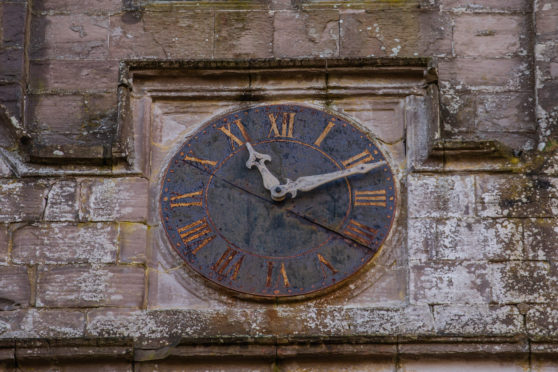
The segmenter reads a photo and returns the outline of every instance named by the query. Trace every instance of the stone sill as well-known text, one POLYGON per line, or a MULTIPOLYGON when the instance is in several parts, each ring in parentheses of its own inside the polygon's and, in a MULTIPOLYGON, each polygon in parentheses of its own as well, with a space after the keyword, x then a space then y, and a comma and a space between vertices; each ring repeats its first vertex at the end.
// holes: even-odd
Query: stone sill
POLYGON ((224 340, 219 344, 189 344, 164 346, 157 349, 151 349, 135 346, 129 342, 78 341, 74 342, 49 342, 39 341, 30 343, 18 342, 17 346, 11 345, 0 349, 0 362, 6 363, 18 361, 34 362, 49 361, 76 361, 113 360, 143 362, 167 359, 180 360, 190 360, 202 358, 212 358, 216 361, 239 357, 261 361, 287 360, 293 358, 345 358, 358 357, 386 359, 409 358, 434 358, 438 359, 447 358, 485 358, 489 359, 518 358, 529 356, 548 357, 555 357, 558 350, 558 343, 533 343, 528 340, 512 339, 508 340, 451 340, 379 343, 369 342, 341 343, 321 342, 309 343, 235 343, 224 340))

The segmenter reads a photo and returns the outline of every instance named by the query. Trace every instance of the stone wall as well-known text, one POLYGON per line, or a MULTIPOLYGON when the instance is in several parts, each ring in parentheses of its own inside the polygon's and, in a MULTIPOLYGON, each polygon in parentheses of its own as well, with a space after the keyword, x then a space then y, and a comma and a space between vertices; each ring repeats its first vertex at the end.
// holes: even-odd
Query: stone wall
MULTIPOLYGON (((337 370, 350 364, 354 370, 402 371, 465 370, 492 371, 549 371, 558 368, 558 222, 558 158, 556 154, 558 119, 558 0, 392 0, 388 1, 268 0, 153 2, 133 0, 0 0, 0 370, 22 369, 161 370, 337 370), (292 303, 262 303, 230 297, 182 274, 179 262, 157 245, 156 182, 165 155, 187 132, 189 123, 201 123, 217 113, 240 104, 239 100, 185 109, 183 104, 164 105, 141 96, 137 77, 127 82, 127 68, 151 60, 158 75, 177 68, 182 60, 210 61, 261 59, 296 59, 338 62, 344 58, 371 60, 386 57, 392 65, 408 59, 424 65, 424 82, 439 89, 440 131, 418 166, 407 155, 418 147, 405 120, 393 140, 385 140, 400 170, 399 181, 405 193, 395 246, 400 248, 358 280, 340 293, 292 303), (153 128, 142 133, 135 122, 147 121, 153 119, 153 128)), ((306 102, 329 107, 362 120, 345 104, 317 96, 306 102)), ((392 124, 393 117, 373 125, 380 132, 392 124)))

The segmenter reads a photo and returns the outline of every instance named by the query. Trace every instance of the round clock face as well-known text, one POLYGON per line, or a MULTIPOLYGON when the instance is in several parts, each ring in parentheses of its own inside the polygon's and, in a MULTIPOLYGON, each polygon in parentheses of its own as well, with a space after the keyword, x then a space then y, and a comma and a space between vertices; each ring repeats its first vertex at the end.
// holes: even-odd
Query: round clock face
POLYGON ((188 138, 171 160, 164 175, 160 202, 162 222, 170 243, 187 265, 210 281, 234 291, 262 297, 284 297, 305 295, 336 285, 353 275, 373 258, 388 235, 394 219, 396 204, 396 188, 393 174, 384 156, 371 139, 356 126, 336 115, 313 108, 296 105, 269 105, 245 109, 213 119, 188 138))

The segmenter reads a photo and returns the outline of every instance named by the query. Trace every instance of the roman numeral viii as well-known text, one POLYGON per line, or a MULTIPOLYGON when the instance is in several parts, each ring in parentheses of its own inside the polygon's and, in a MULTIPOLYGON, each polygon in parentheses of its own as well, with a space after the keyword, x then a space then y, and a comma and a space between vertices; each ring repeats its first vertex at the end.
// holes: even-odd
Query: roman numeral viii
POLYGON ((191 254, 195 254, 202 248, 210 242, 215 238, 205 218, 203 218, 183 227, 182 227, 177 230, 184 244, 188 247, 193 249, 191 254))

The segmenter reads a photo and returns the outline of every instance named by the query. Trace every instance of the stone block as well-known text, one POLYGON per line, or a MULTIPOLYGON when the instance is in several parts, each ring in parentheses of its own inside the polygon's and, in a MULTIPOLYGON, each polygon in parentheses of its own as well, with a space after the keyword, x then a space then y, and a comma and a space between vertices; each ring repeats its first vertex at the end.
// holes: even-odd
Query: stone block
POLYGON ((95 179, 82 179, 80 183, 80 220, 85 221, 118 221, 139 222, 146 221, 148 210, 148 180, 141 178, 131 177, 127 178, 95 179))
POLYGON ((74 338, 83 337, 85 326, 85 314, 78 311, 66 309, 63 310, 27 309, 8 312, 0 312, 0 339, 38 339, 43 338, 47 339, 74 338))
POLYGON ((49 184, 41 180, 37 181, 32 179, 16 180, 0 179, 0 222, 35 221, 40 219, 44 211, 49 184))
POLYGON ((0 225, 0 265, 3 265, 8 263, 10 259, 9 242, 10 244, 10 234, 8 230, 8 226, 7 224, 4 224, 0 225))
POLYGON ((506 303, 547 303, 555 301, 557 297, 555 291, 557 280, 551 269, 550 265, 546 262, 520 261, 515 262, 497 263, 491 264, 492 288, 492 302, 503 304, 506 303))
POLYGON ((540 372, 553 372, 558 370, 558 360, 553 356, 540 356, 534 355, 532 359, 532 363, 533 371, 540 372))
POLYGON ((51 223, 22 227, 14 232, 12 258, 15 263, 30 264, 58 264, 81 263, 115 263, 118 245, 117 237, 118 233, 116 224, 102 223, 76 224, 64 223, 51 223))
POLYGON ((218 11, 215 15, 215 58, 270 58, 273 54, 273 15, 266 11, 218 11))
POLYGON ((558 261, 558 220, 553 218, 548 219, 544 218, 538 219, 525 219, 523 223, 525 249, 526 253, 526 258, 530 260, 549 260, 558 261))
MULTIPOLYGON (((420 25, 419 36, 420 34, 419 47, 417 52, 419 56, 439 56, 437 57, 451 56, 453 47, 452 42, 453 20, 449 13, 441 12, 437 8, 430 12, 419 12, 420 25)), ((413 53, 413 57, 417 54, 413 53)))
POLYGON ((417 56, 442 56, 451 55, 451 40, 452 20, 448 14, 437 12, 422 12, 394 10, 385 10, 370 12, 361 12, 345 11, 341 13, 340 22, 340 55, 349 57, 386 56, 412 57, 417 56))
POLYGON ((120 13, 110 16, 109 52, 111 60, 117 60, 129 58, 149 58, 166 58, 165 46, 159 43, 154 33, 145 29, 145 24, 141 14, 131 12, 120 14, 120 13))
POLYGON ((340 18, 340 55, 352 57, 377 56, 411 56, 418 51, 419 27, 420 29, 419 19, 414 12, 396 11, 385 11, 383 12, 342 12, 340 18))
POLYGON ((51 187, 47 195, 46 207, 43 219, 49 221, 76 221, 78 216, 78 211, 77 182, 74 180, 61 180, 54 183, 51 187))
POLYGON ((115 91, 118 84, 118 64, 111 61, 78 61, 50 60, 48 61, 33 61, 30 66, 31 88, 37 91, 50 90, 64 90, 71 91, 80 90, 86 92, 91 92, 111 90, 115 91))
POLYGON ((426 218, 409 218, 407 222, 407 243, 409 260, 412 260, 416 262, 423 262, 433 260, 436 254, 436 248, 435 244, 436 230, 437 219, 426 218))
POLYGON ((434 316, 436 320, 437 333, 440 335, 451 336, 457 336, 484 337, 491 336, 496 337, 515 336, 523 333, 523 318, 516 306, 468 305, 440 305, 434 307, 434 316))
POLYGON ((435 229, 428 234, 429 245, 434 251, 434 258, 440 260, 515 260, 523 258, 523 231, 520 219, 489 219, 467 218, 451 218, 443 220, 438 220, 434 223, 435 229))
POLYGON ((288 372, 295 372, 299 371, 312 372, 322 371, 324 372, 347 371, 389 372, 397 371, 394 361, 388 359, 378 358, 373 358, 369 359, 365 357, 360 356, 357 358, 349 358, 337 357, 336 360, 332 360, 325 358, 315 357, 315 359, 310 358, 305 360, 301 358, 290 359, 280 361, 277 365, 278 370, 288 372))
MULTIPOLYGON (((401 141, 404 137, 405 117, 404 119, 403 101, 399 100, 364 100, 358 97, 336 100, 331 103, 343 108, 342 111, 355 118, 362 125, 374 133, 374 136, 386 143, 391 144, 401 141)), ((351 83, 353 79, 341 73, 329 75, 329 83, 333 85, 345 86, 351 83)), ((358 80, 361 76, 355 77, 358 80)))
POLYGON ((536 132, 536 122, 534 118, 534 99, 531 93, 526 94, 520 93, 504 93, 502 94, 492 94, 480 95, 476 97, 476 127, 481 131, 508 132, 536 132))
POLYGON ((499 0, 477 0, 473 1, 469 0, 440 0, 440 5, 443 10, 452 10, 458 12, 464 12, 462 11, 473 12, 504 12, 529 11, 531 2, 528 0, 509 0, 505 1, 499 0))
POLYGON ((436 261, 425 264, 411 262, 410 271, 409 290, 412 303, 420 303, 443 304, 447 303, 458 304, 490 303, 491 290, 490 273, 486 263, 480 262, 434 262, 436 261))
MULTIPOLYGON (((148 11, 143 14, 143 22, 145 31, 150 34, 156 44, 161 46, 166 58, 175 59, 181 58, 186 59, 209 58, 213 56, 214 42, 214 16, 213 11, 176 11, 168 12, 148 11)), ((134 47, 139 43, 136 39, 132 43, 134 47)))
POLYGON ((518 53, 522 47, 525 53, 529 45, 525 45, 528 39, 520 36, 526 33, 526 29, 524 17, 520 16, 503 15, 466 14, 455 17, 454 33, 454 45, 456 56, 500 57, 512 55, 518 53))
POLYGON ((62 133, 73 134, 82 134, 83 130, 82 126, 85 119, 85 111, 83 97, 79 95, 70 95, 43 94, 39 95, 29 95, 29 103, 27 108, 29 117, 29 129, 33 131, 62 133))
MULTIPOLYGON (((0 85, 0 104, 4 105, 7 109, 8 114, 15 117, 17 120, 21 120, 23 90, 19 84, 9 84, 7 85, 0 85)), ((10 136, 2 134, 0 141, 0 144, 6 147, 10 146, 8 140, 6 139, 10 136)))
POLYGON ((423 358, 413 359, 402 358, 400 365, 402 372, 437 372, 456 371, 479 372, 522 372, 529 369, 529 361, 524 358, 520 360, 496 358, 492 359, 484 357, 462 359, 458 358, 423 358))
POLYGON ((119 239, 120 245, 119 262, 124 263, 144 263, 146 260, 146 250, 148 242, 147 231, 147 226, 143 224, 133 223, 120 223, 119 227, 120 231, 119 239))
POLYGON ((470 133, 476 131, 476 100, 475 95, 457 92, 454 85, 445 82, 441 84, 440 94, 441 118, 445 131, 449 133, 470 133))
POLYGON ((480 87, 493 90, 495 87, 502 88, 509 90, 529 90, 531 69, 529 60, 523 57, 521 58, 515 57, 509 59, 461 58, 456 58, 452 60, 441 60, 439 63, 439 77, 442 82, 450 82, 455 86, 459 86, 463 89, 474 87, 480 87))
POLYGON ((273 53, 275 57, 335 57, 339 55, 339 15, 337 11, 333 10, 319 10, 311 12, 287 11, 276 11, 273 26, 274 30, 273 43, 273 53))
POLYGON ((43 1, 33 3, 33 10, 37 12, 48 12, 52 13, 56 12, 63 13, 92 13, 99 14, 110 13, 121 10, 123 6, 122 0, 98 0, 93 2, 89 1, 61 0, 41 0, 43 1))
POLYGON ((408 208, 409 217, 457 217, 470 216, 474 214, 474 179, 472 176, 460 175, 444 176, 414 175, 408 178, 409 191, 408 208))
POLYGON ((556 187, 557 182, 554 178, 534 177, 530 177, 519 175, 503 175, 499 176, 489 175, 478 175, 476 178, 476 196, 477 212, 480 216, 489 217, 500 217, 504 216, 513 217, 552 217, 558 214, 558 197, 556 187))
POLYGON ((544 0, 537 3, 535 11, 536 22, 535 23, 537 41, 556 41, 558 33, 556 26, 558 23, 558 7, 554 1, 550 0, 544 0))
POLYGON ((21 307, 25 307, 29 306, 31 298, 31 286, 26 266, 0 266, 0 312, 5 311, 13 310, 21 307))
POLYGON ((23 3, 4 2, 2 6, 2 10, 1 14, 2 18, 1 22, 2 30, 0 34, 2 37, 2 45, 5 47, 23 47, 24 43, 25 27, 27 4, 23 3))
POLYGON ((23 70, 23 57, 24 53, 23 49, 12 49, 0 48, 0 66, 2 66, 1 75, 2 80, 14 82, 20 80, 22 76, 23 70))
POLYGON ((108 54, 109 19, 107 15, 63 14, 49 14, 45 15, 32 17, 31 26, 31 51, 30 55, 32 59, 50 58, 59 60, 64 59, 74 59, 105 60, 108 54))
POLYGON ((543 305, 535 305, 531 306, 526 315, 526 326, 529 336, 536 340, 545 339, 555 340, 558 335, 558 308, 555 301, 553 304, 543 305))
POLYGON ((221 313, 218 311, 183 311, 177 310, 155 311, 133 311, 121 309, 103 309, 101 308, 88 311, 87 315, 86 336, 91 337, 122 337, 145 338, 153 340, 162 339, 179 336, 186 338, 205 337, 212 327, 223 323, 222 321, 215 324, 208 323, 214 315, 221 313))
POLYGON ((46 266, 39 269, 37 287, 37 307, 79 307, 102 306, 139 307, 143 304, 145 275, 143 267, 127 266, 72 266, 50 267, 46 266))
POLYGON ((70 372, 74 371, 87 372, 110 371, 111 372, 131 372, 135 370, 131 362, 121 361, 103 361, 91 360, 96 357, 96 353, 92 355, 84 361, 55 361, 37 360, 39 361, 28 360, 18 361, 18 365, 23 370, 27 370, 37 372, 49 372, 53 371, 62 372, 70 372))
POLYGON ((554 111, 558 111, 558 104, 556 101, 556 93, 558 90, 558 79, 544 82, 544 85, 539 89, 537 91, 539 99, 538 103, 539 103, 541 109, 545 111, 547 115, 553 115, 552 112, 554 111))

